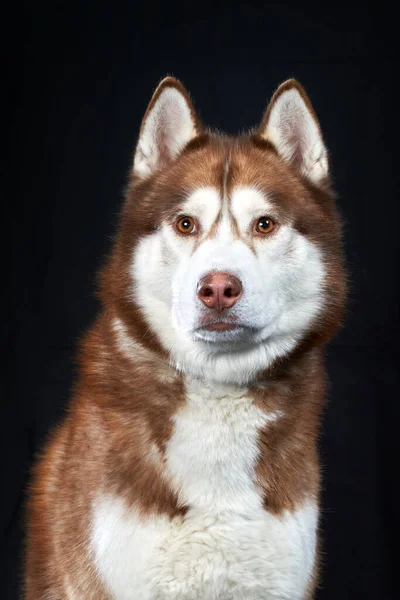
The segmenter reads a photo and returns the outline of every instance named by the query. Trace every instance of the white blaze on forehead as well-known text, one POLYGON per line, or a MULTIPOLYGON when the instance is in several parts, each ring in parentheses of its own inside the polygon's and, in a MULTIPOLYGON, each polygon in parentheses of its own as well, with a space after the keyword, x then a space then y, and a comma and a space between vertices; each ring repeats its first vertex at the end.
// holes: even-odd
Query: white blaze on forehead
POLYGON ((245 231, 256 218, 263 216, 271 216, 275 210, 273 205, 266 195, 256 188, 249 186, 239 186, 234 188, 231 195, 231 211, 241 231, 245 231))
POLYGON ((199 221, 203 231, 208 231, 212 226, 217 218, 221 208, 221 197, 219 191, 212 186, 198 188, 192 192, 182 206, 182 210, 187 216, 196 217, 199 221))

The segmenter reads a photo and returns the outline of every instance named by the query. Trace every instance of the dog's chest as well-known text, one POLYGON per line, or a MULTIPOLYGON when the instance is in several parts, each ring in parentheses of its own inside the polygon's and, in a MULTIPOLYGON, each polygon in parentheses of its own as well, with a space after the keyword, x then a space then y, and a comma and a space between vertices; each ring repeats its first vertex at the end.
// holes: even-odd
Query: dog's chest
POLYGON ((92 543, 99 574, 114 598, 120 600, 240 600, 255 600, 283 598, 294 600, 302 598, 313 567, 317 508, 312 504, 300 508, 295 514, 287 513, 277 518, 263 509, 261 496, 255 482, 255 469, 259 455, 258 438, 260 428, 271 425, 282 416, 278 413, 265 414, 242 392, 227 388, 211 389, 196 382, 187 382, 187 404, 174 418, 174 431, 167 446, 165 474, 178 494, 180 502, 190 507, 186 515, 172 520, 163 515, 151 515, 145 518, 126 506, 120 498, 105 496, 97 498, 93 514, 92 543))
POLYGON ((257 408, 245 390, 239 390, 233 387, 221 386, 210 387, 190 379, 186 385, 187 392, 186 403, 183 409, 174 417, 174 432, 166 448, 166 471, 183 504, 211 512, 232 509, 237 509, 243 512, 260 506, 261 498, 254 482, 256 465, 259 455, 258 441, 260 429, 280 418, 280 413, 266 413, 257 408))

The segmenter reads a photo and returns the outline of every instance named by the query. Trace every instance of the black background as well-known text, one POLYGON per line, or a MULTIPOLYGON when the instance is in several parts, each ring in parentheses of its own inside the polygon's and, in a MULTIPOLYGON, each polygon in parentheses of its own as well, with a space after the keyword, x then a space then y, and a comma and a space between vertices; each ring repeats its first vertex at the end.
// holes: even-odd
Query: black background
POLYGON ((98 309, 95 293, 95 274, 110 246, 140 121, 155 84, 167 73, 179 77, 192 93, 204 123, 232 133, 256 124, 277 84, 293 75, 305 86, 317 111, 331 155, 332 172, 345 222, 345 236, 351 284, 349 309, 345 326, 329 350, 330 396, 321 434, 321 453, 324 475, 323 507, 324 563, 320 600, 394 599, 392 553, 399 517, 395 485, 398 478, 399 417, 397 256, 399 247, 398 215, 399 165, 399 107, 396 77, 399 69, 395 11, 385 1, 345 7, 298 3, 248 3, 220 6, 215 2, 183 5, 145 3, 30 3, 22 9, 11 31, 12 42, 7 49, 11 111, 3 114, 10 133, 4 202, 3 239, 12 231, 12 248, 7 242, 4 282, 6 307, 1 314, 6 354, 1 426, 4 465, 2 525, 4 557, 1 561, 0 598, 17 599, 21 561, 23 510, 28 469, 48 430, 61 417, 73 381, 75 344, 98 309))

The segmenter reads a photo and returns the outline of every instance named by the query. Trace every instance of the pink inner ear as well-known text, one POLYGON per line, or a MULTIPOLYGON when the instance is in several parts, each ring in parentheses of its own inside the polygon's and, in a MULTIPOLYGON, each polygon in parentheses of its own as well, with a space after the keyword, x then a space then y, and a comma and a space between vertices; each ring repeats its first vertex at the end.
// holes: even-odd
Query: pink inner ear
POLYGON ((273 102, 263 134, 272 142, 283 159, 295 166, 303 174, 316 182, 328 175, 328 167, 326 157, 326 151, 321 134, 318 122, 312 109, 308 105, 297 89, 293 87, 282 92, 273 102))
POLYGON ((135 171, 140 175, 148 175, 159 168, 163 167, 176 157, 183 147, 197 135, 197 120, 189 99, 178 89, 174 86, 166 86, 154 102, 150 104, 150 110, 146 114, 138 144, 135 159, 135 171))
POLYGON ((161 127, 159 127, 157 131, 156 136, 155 142, 157 147, 158 155, 158 159, 161 167, 168 163, 171 158, 171 153, 169 149, 171 144, 171 139, 170 141, 171 136, 168 131, 161 127))
POLYGON ((159 111, 155 142, 157 146, 160 165, 164 165, 174 158, 181 145, 179 142, 183 132, 185 121, 191 115, 186 105, 181 106, 167 105, 162 107, 159 111))
POLYGON ((304 130, 304 123, 302 123, 303 117, 300 113, 296 118, 289 119, 289 122, 282 127, 288 131, 285 136, 287 145, 291 151, 291 155, 289 159, 296 167, 300 167, 304 159, 304 154, 307 150, 306 137, 306 133, 304 130))

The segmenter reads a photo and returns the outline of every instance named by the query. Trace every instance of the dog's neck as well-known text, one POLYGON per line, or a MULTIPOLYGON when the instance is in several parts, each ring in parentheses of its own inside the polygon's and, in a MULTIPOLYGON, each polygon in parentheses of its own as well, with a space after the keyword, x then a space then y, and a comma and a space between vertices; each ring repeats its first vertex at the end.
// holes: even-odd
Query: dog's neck
POLYGON ((278 389, 280 385, 294 387, 306 384, 311 374, 322 367, 322 351, 313 338, 307 338, 288 355, 277 360, 270 366, 261 371, 250 380, 240 385, 231 381, 222 382, 215 380, 211 377, 199 377, 189 371, 181 371, 174 365, 166 351, 147 343, 146 338, 137 339, 121 319, 104 311, 95 328, 97 335, 103 340, 103 344, 95 345, 87 341, 84 345, 86 361, 90 353, 90 363, 104 363, 102 369, 103 373, 108 370, 113 374, 120 373, 120 385, 125 384, 129 386, 134 383, 134 378, 139 370, 141 379, 152 379, 159 385, 166 386, 170 385, 175 386, 177 382, 201 381, 205 387, 217 391, 223 389, 234 391, 247 390, 251 389, 257 391, 278 389), (98 356, 92 356, 93 352, 98 356))

